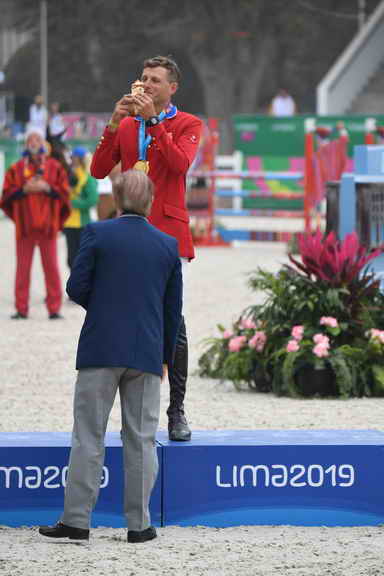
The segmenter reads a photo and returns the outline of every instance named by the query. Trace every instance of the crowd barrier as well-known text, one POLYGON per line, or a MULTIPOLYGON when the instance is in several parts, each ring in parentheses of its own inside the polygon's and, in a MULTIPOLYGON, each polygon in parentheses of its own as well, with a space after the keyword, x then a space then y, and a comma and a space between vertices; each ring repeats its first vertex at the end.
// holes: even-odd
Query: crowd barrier
MULTIPOLYGON (((157 525, 209 526, 268 525, 337 526, 378 525, 384 523, 384 500, 382 496, 382 475, 384 471, 384 432, 370 430, 223 430, 219 431, 193 431, 192 441, 184 443, 170 442, 165 431, 159 431, 157 440, 160 469, 151 504, 152 521, 157 525)), ((52 523, 58 519, 62 508, 70 439, 69 433, 0 433, 0 525, 22 526, 52 523)), ((100 496, 92 518, 92 526, 124 527, 122 451, 119 433, 107 434, 105 462, 100 496)))

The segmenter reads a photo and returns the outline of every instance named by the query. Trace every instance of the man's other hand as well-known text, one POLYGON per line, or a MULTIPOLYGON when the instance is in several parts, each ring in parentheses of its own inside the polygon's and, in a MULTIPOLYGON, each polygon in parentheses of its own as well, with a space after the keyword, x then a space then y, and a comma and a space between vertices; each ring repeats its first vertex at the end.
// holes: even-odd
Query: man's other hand
POLYGON ((145 94, 138 94, 132 97, 136 108, 137 114, 141 116, 145 121, 152 117, 157 115, 152 98, 148 94, 144 93, 145 94))
POLYGON ((123 118, 127 116, 134 115, 135 107, 132 96, 126 93, 116 104, 110 122, 113 124, 119 124, 123 118))

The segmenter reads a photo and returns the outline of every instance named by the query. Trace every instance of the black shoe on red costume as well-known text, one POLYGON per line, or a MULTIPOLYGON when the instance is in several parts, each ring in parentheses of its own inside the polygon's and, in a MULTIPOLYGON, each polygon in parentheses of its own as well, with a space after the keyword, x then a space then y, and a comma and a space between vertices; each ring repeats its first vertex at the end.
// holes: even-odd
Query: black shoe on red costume
POLYGON ((23 314, 18 311, 17 312, 12 315, 11 314, 11 319, 28 319, 28 316, 25 314, 23 314))
POLYGON ((62 319, 64 318, 61 314, 57 313, 50 313, 49 315, 49 319, 52 320, 58 319, 62 319))
POLYGON ((52 526, 40 526, 39 533, 44 536, 52 538, 68 538, 72 540, 89 540, 89 530, 85 529, 77 528, 68 526, 60 522, 52 526))

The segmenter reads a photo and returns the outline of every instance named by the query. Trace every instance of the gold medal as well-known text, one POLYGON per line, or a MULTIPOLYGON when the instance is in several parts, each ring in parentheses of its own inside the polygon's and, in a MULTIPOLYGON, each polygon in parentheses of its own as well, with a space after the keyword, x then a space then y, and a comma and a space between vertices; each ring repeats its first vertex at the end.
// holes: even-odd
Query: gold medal
POLYGON ((147 174, 148 174, 149 170, 149 162, 144 160, 138 160, 133 167, 134 170, 137 170, 142 171, 147 174))

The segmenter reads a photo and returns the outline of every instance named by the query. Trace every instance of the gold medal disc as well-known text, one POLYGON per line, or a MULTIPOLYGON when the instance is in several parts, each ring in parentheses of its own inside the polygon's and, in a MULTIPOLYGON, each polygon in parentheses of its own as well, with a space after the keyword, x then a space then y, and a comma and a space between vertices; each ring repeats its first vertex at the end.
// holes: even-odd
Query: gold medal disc
POLYGON ((149 170, 149 162, 144 160, 138 160, 133 167, 134 170, 137 170, 142 171, 147 174, 148 174, 149 170))

